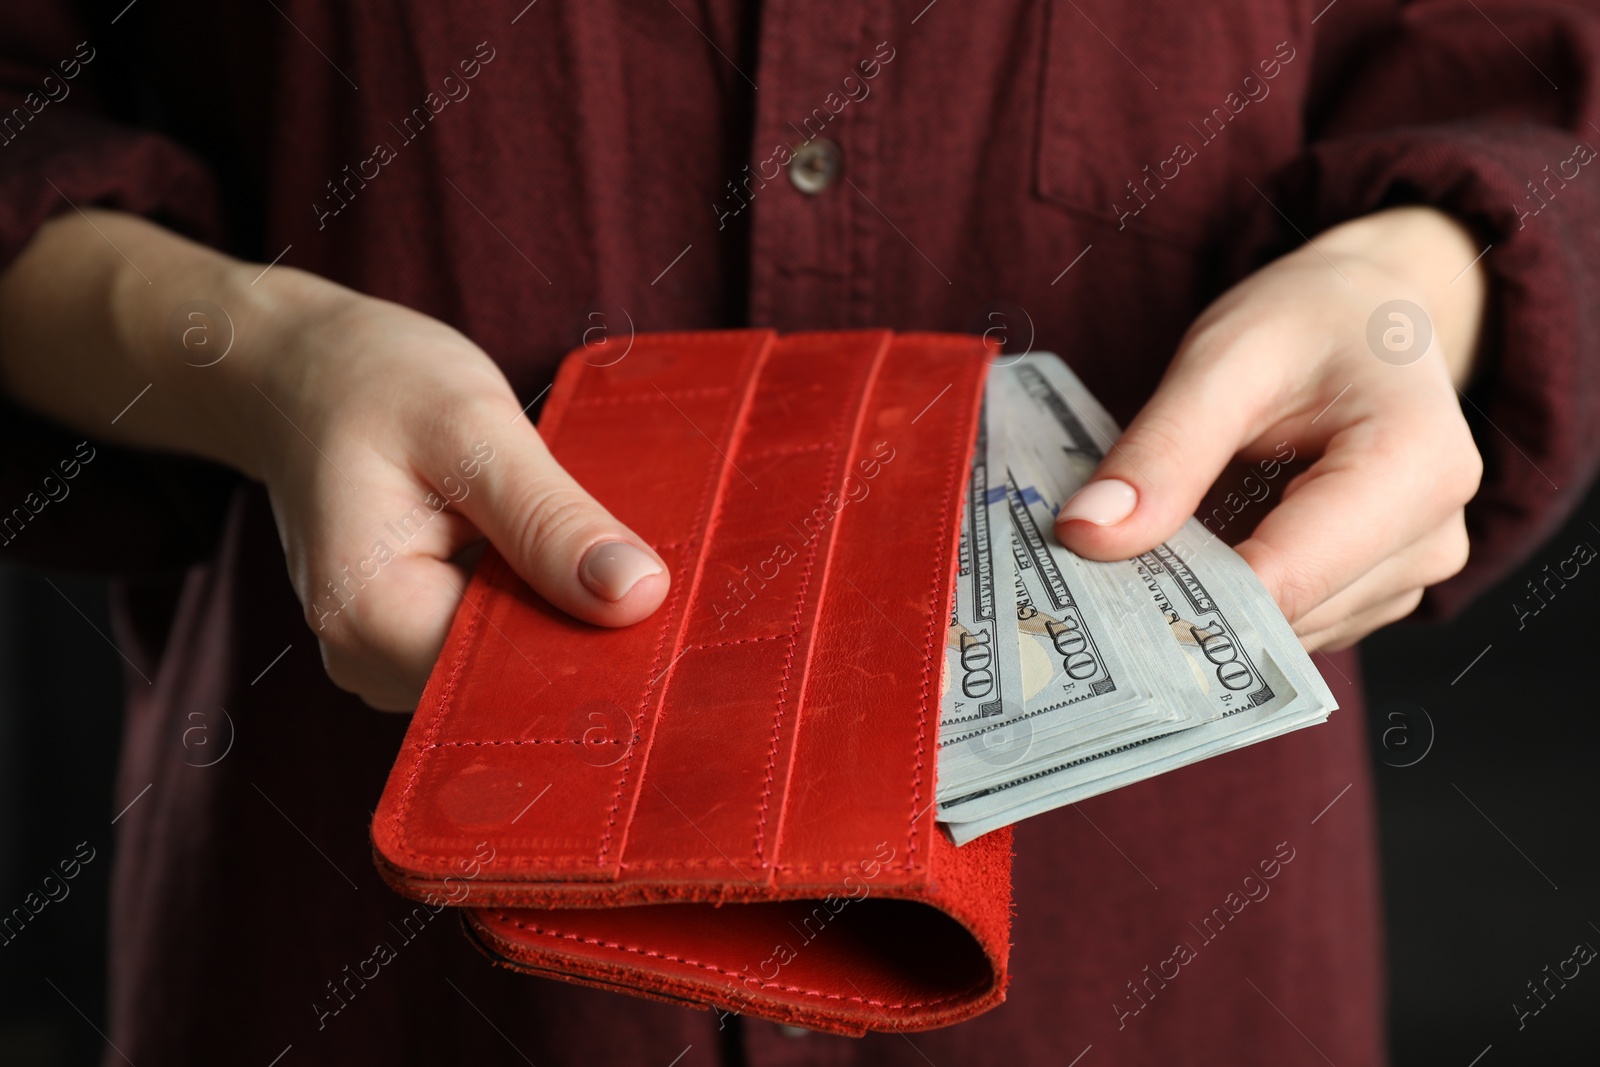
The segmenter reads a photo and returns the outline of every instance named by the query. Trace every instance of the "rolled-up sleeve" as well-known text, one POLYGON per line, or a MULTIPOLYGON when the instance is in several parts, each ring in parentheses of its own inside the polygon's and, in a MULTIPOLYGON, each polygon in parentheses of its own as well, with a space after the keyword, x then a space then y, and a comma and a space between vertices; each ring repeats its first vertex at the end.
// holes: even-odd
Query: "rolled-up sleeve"
POLYGON ((1417 203, 1435 206, 1466 223, 1478 238, 1491 288, 1478 371, 1462 403, 1485 461, 1485 480, 1467 512, 1473 554, 1463 573, 1429 591, 1425 612, 1450 614, 1528 557, 1579 504, 1600 463, 1600 63, 1600 4, 1425 0, 1403 5, 1392 25, 1375 37, 1336 42, 1318 59, 1324 90, 1313 94, 1311 145, 1277 185, 1287 212, 1308 234, 1384 207, 1417 203))
MULTIPOLYGON (((207 168, 199 159, 159 133, 111 118, 102 102, 138 92, 134 86, 117 84, 112 72, 123 69, 107 51, 134 46, 135 36, 110 30, 99 40, 73 16, 74 5, 52 0, 9 0, 0 7, 0 272, 9 268, 44 223, 57 215, 94 206, 139 214, 197 240, 217 245, 222 237, 217 193, 207 168)), ((0 557, 79 569, 128 571, 175 565, 200 555, 213 541, 231 478, 199 461, 106 445, 31 414, 0 398, 0 557)))

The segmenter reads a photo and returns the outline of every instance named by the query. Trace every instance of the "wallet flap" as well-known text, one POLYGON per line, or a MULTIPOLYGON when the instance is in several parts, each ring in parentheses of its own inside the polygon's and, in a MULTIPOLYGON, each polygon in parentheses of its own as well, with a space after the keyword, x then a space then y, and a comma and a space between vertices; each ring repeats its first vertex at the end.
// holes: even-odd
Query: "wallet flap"
POLYGON ((489 842, 496 859, 470 886, 472 902, 517 903, 516 887, 537 885, 588 906, 625 899, 753 899, 773 885, 835 887, 851 868, 890 847, 899 882, 922 879, 935 819, 932 802, 943 641, 950 610, 961 495, 987 368, 986 347, 978 337, 858 331, 790 335, 721 332, 639 336, 625 359, 597 368, 583 349, 565 359, 539 427, 556 458, 609 509, 654 546, 670 567, 673 587, 660 611, 633 627, 606 630, 565 617, 536 596, 492 550, 468 590, 373 822, 375 849, 394 881, 415 890, 438 885, 489 842), (678 890, 588 894, 583 884, 620 882, 678 890))
POLYGON ((943 1026, 986 1010, 1004 999, 1010 923, 1010 830, 993 833, 959 849, 935 830, 934 795, 940 700, 954 592, 960 513, 990 352, 980 337, 859 331, 776 336, 765 330, 638 336, 625 358, 597 368, 582 349, 565 359, 539 426, 554 455, 603 505, 657 549, 672 573, 668 599, 648 620, 619 630, 590 626, 551 609, 489 550, 466 594, 373 819, 374 851, 384 877, 404 892, 462 905, 472 939, 497 961, 525 972, 846 1034, 943 1026))

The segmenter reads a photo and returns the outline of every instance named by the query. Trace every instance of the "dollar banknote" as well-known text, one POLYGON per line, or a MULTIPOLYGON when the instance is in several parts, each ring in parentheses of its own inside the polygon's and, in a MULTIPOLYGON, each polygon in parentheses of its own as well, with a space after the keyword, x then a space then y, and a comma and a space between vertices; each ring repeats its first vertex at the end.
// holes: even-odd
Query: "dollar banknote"
POLYGON ((946 650, 941 709, 941 736, 965 737, 1019 716, 1024 709, 1018 635, 1013 620, 1016 613, 1014 570, 1008 534, 995 531, 1009 529, 1004 476, 997 439, 992 434, 993 395, 986 395, 971 463, 959 537, 957 581, 946 650))
MULTIPOLYGON (((1006 718, 961 725, 941 734, 941 802, 954 805, 976 790, 1024 772, 1036 760, 1114 737, 1124 741, 1149 736, 1186 713, 1171 700, 1161 701, 1162 673, 1175 673, 1177 652, 1170 649, 1153 678, 1138 650, 1162 637, 1153 621, 1127 617, 1095 571, 1097 565, 1071 554, 1054 540, 1052 517, 1038 508, 1039 493, 1031 480, 1011 465, 1005 488, 1015 574, 1015 629, 1020 644, 1022 706, 1006 718)), ((989 440, 1005 441, 1004 433, 994 432, 989 440)))
POLYGON ((1337 703, 1275 604, 1240 557, 1192 518, 1170 540, 1131 560, 1103 563, 1080 559, 1055 541, 1053 519, 1062 504, 1088 479, 1121 432, 1114 421, 1058 357, 1036 352, 992 371, 986 401, 984 484, 991 504, 996 495, 988 480, 1004 465, 1007 525, 990 515, 988 534, 1011 537, 1018 701, 987 716, 948 716, 941 725, 938 795, 939 819, 958 845, 1009 823, 1324 720, 1337 703))

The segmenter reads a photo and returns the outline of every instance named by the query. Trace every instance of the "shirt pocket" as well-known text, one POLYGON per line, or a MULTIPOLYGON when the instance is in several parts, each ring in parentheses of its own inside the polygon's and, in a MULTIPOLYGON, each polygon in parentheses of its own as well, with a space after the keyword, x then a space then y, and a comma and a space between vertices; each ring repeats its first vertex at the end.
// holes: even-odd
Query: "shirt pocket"
POLYGON ((1223 238, 1243 211, 1268 208, 1261 198, 1270 175, 1299 154, 1303 137, 1302 106, 1312 59, 1297 4, 1213 4, 1198 0, 1049 0, 1046 17, 1035 184, 1038 196, 1112 227, 1193 249, 1223 238))

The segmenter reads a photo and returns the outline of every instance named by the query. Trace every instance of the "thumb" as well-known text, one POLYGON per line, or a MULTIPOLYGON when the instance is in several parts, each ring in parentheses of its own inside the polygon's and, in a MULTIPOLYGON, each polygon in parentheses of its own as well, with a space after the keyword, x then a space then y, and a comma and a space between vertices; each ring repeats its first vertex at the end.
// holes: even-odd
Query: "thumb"
POLYGON ((1201 500, 1234 455, 1259 432, 1253 424, 1263 402, 1242 393, 1238 378, 1207 369, 1183 367, 1181 351, 1174 367, 1120 438, 1111 445, 1091 479, 1063 504, 1056 517, 1056 535, 1064 546, 1088 559, 1117 560, 1134 557, 1170 538, 1197 509, 1201 500))
MULTIPOLYGON (((497 448, 484 441, 473 447, 478 474, 472 481, 453 473, 440 487, 535 591, 567 615, 612 628, 630 625, 652 614, 663 602, 670 583, 668 570, 655 551, 593 499, 553 458, 531 423, 519 419, 497 448)), ((459 474, 465 474, 472 460, 458 460, 459 474)))

